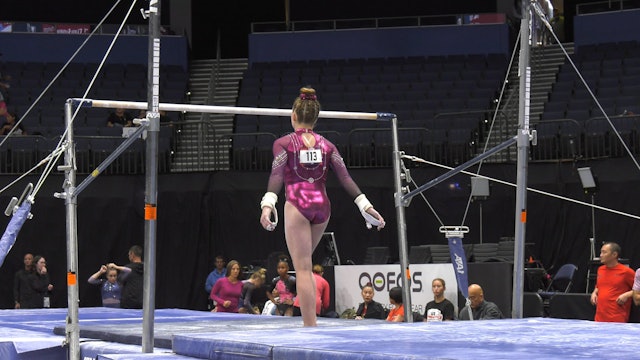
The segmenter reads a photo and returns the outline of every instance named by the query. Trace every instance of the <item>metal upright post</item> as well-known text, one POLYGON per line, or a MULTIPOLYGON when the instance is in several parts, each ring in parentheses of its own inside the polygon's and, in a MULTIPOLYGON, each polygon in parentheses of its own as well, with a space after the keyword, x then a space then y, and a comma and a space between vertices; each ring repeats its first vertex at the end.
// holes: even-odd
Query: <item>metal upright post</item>
POLYGON ((60 197, 64 197, 66 210, 67 252, 67 291, 68 311, 65 328, 66 342, 69 349, 68 353, 70 360, 80 360, 79 332, 79 321, 78 317, 79 309, 79 293, 77 281, 78 273, 77 234, 77 197, 75 193, 76 180, 75 157, 75 149, 73 141, 73 127, 71 122, 73 113, 73 108, 72 103, 69 99, 65 104, 65 124, 67 128, 66 139, 69 145, 65 152, 65 164, 59 168, 65 172, 65 180, 63 184, 64 194, 56 194, 60 197))
POLYGON ((530 136, 529 131, 530 87, 531 76, 529 26, 533 15, 530 11, 530 4, 528 0, 522 0, 522 11, 519 68, 520 85, 519 90, 519 109, 517 143, 517 170, 516 193, 515 224, 515 234, 513 284, 512 318, 523 318, 524 254, 524 249, 526 230, 527 210, 526 198, 528 161, 530 136))
POLYGON ((158 150, 159 126, 159 93, 160 59, 160 0, 150 0, 148 13, 149 21, 148 72, 147 105, 147 118, 149 122, 146 140, 145 189, 145 203, 144 207, 145 221, 144 271, 143 300, 143 319, 142 352, 147 353, 152 353, 154 344, 154 322, 156 266, 157 192, 158 150))
POLYGON ((402 284, 405 322, 413 322, 411 295, 411 276, 409 267, 408 256, 406 230, 405 203, 402 201, 404 192, 402 185, 401 161, 401 154, 399 148, 398 137, 397 118, 391 118, 392 128, 393 154, 393 162, 395 193, 394 198, 397 216, 399 253, 403 283, 402 284))

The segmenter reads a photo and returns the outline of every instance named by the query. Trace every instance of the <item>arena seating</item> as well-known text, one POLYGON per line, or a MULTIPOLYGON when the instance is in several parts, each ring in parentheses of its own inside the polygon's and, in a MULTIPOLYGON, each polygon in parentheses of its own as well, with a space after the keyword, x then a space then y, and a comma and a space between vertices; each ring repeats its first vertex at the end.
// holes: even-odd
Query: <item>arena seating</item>
MULTIPOLYGON (((23 139, 12 139, 7 146, 3 146, 2 157, 2 173, 20 173, 27 170, 48 153, 58 141, 64 130, 64 103, 67 98, 82 97, 99 64, 87 64, 71 63, 51 87, 39 100, 23 121, 23 125, 30 136, 23 139)), ((74 134, 77 140, 78 166, 78 173, 87 173, 91 171, 123 141, 122 129, 105 127, 109 111, 105 109, 80 109, 74 120, 74 134)), ((19 117, 23 115, 60 70, 63 64, 5 62, 0 64, 0 73, 11 76, 11 86, 7 102, 9 111, 16 111, 19 117)), ((87 96, 91 98, 130 101, 146 101, 147 75, 147 68, 141 65, 105 64, 87 96)), ((185 103, 188 75, 181 66, 173 65, 161 66, 161 102, 185 103)), ((145 149, 142 143, 137 143, 112 165, 104 173, 125 174, 137 174, 144 172, 144 159, 145 149)), ((174 144, 174 128, 161 125, 159 172, 169 172, 169 157, 174 144)), ((168 114, 174 120, 178 120, 180 114, 168 114)), ((131 113, 136 118, 139 113, 131 113)))
MULTIPOLYGON (((392 112, 398 115, 399 128, 413 131, 399 131, 400 143, 408 146, 412 154, 449 164, 458 164, 467 160, 475 151, 474 147, 484 134, 484 120, 496 95, 507 68, 507 60, 502 54, 485 55, 358 59, 299 62, 255 63, 244 75, 238 99, 238 106, 290 108, 301 86, 310 85, 316 89, 323 108, 327 110, 368 112, 392 112)), ((390 124, 384 123, 322 119, 317 128, 318 132, 331 131, 339 143, 349 167, 391 167, 390 145, 391 133, 390 124)), ((290 131, 289 121, 279 122, 261 118, 246 119, 238 115, 235 127, 235 133, 251 132, 255 121, 259 132, 269 132, 277 136, 290 131)), ((237 150, 239 156, 247 153, 244 147, 237 150)))
POLYGON ((592 45, 585 45, 578 48, 572 59, 590 89, 587 89, 573 67, 568 61, 561 67, 538 126, 538 143, 549 145, 532 149, 532 160, 569 159, 579 157, 594 158, 627 156, 621 143, 600 108, 606 113, 633 154, 640 154, 640 116, 640 43, 633 41, 592 45), (600 106, 592 99, 589 90, 595 95, 600 106))

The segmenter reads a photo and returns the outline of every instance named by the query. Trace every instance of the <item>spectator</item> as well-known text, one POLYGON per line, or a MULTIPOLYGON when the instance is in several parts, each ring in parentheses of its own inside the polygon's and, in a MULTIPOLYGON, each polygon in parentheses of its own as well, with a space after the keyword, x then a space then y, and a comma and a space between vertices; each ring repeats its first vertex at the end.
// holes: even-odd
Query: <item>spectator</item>
POLYGON ((604 322, 628 322, 631 308, 631 301, 628 300, 633 296, 633 289, 635 272, 629 267, 619 263, 618 259, 621 249, 617 243, 611 242, 607 242, 601 248, 600 257, 600 261, 603 265, 598 268, 595 288, 591 295, 591 303, 596 306, 595 321, 604 322))
POLYGON ((173 126, 173 121, 171 117, 169 116, 165 110, 159 110, 160 117, 159 119, 161 124, 164 124, 168 126, 173 126))
POLYGON ((280 315, 279 311, 278 313, 277 305, 274 301, 278 302, 279 298, 278 293, 276 289, 273 289, 272 293, 270 294, 273 296, 274 300, 275 301, 269 300, 266 301, 262 311, 262 315, 269 315, 271 316, 280 315))
POLYGON ((35 295, 34 291, 31 287, 29 280, 30 275, 34 273, 33 255, 29 253, 25 254, 23 259, 24 267, 14 274, 14 305, 15 309, 20 309, 22 304, 30 304, 32 299, 35 295))
POLYGON ((261 314, 261 308, 259 304, 255 303, 255 297, 253 296, 256 292, 256 290, 261 288, 265 281, 264 276, 260 271, 256 271, 251 275, 250 279, 244 282, 242 289, 240 300, 240 307, 238 312, 242 313, 257 314, 261 314))
MULTIPOLYGON (((33 261, 35 267, 35 271, 29 275, 29 281, 34 294, 26 308, 49 308, 50 306, 51 292, 53 289, 47 269, 46 264, 47 266, 46 259, 38 254, 33 261)), ((21 308, 25 308, 24 304, 21 304, 21 308)))
POLYGON ((402 287, 394 287, 389 290, 389 299, 390 303, 393 307, 389 312, 388 316, 387 316, 386 320, 392 322, 404 322, 405 318, 404 312, 404 308, 402 294, 402 287))
POLYGON ((128 252, 128 258, 130 263, 125 266, 119 266, 114 263, 109 263, 106 267, 116 269, 119 273, 118 281, 122 286, 121 308, 142 309, 143 305, 143 283, 144 265, 142 261, 143 251, 142 247, 135 245, 130 248, 128 252))
POLYGON ((383 320, 386 319, 386 312, 383 306, 379 303, 373 300, 374 296, 374 291, 373 287, 371 283, 367 283, 362 289, 361 294, 363 299, 363 303, 360 303, 355 315, 355 319, 359 320, 362 319, 379 319, 383 320))
POLYGON ((459 320, 477 320, 500 319, 504 318, 503 314, 495 303, 489 301, 485 301, 484 298, 483 289, 477 284, 471 284, 468 288, 468 297, 470 301, 470 305, 464 307, 459 311, 459 320), (471 311, 468 310, 470 306, 471 311), (470 311, 472 316, 470 318, 470 311))
POLYGON ((370 226, 375 225, 379 231, 385 226, 384 219, 373 207, 350 176, 342 158, 334 144, 313 131, 317 121, 320 107, 315 90, 309 87, 303 87, 294 102, 291 117, 291 122, 294 132, 276 139, 273 145, 274 158, 266 192, 260 204, 261 211, 260 222, 265 230, 273 231, 277 225, 272 220, 279 193, 284 186, 286 194, 284 209, 285 234, 287 246, 292 257, 297 279, 297 295, 300 302, 304 326, 316 326, 315 284, 312 268, 312 253, 320 241, 329 221, 331 210, 330 202, 326 194, 327 169, 331 168, 337 175, 340 182, 354 201, 370 226))
POLYGON ((293 316, 293 300, 296 295, 296 277, 289 274, 288 275, 289 267, 288 259, 283 257, 278 260, 277 268, 278 276, 272 279, 271 286, 266 293, 266 295, 271 302, 277 306, 277 311, 279 315, 288 316, 293 316))
POLYGON ((9 93, 8 93, 11 86, 10 84, 11 80, 11 76, 0 73, 0 102, 7 102, 9 97, 9 93))
POLYGON ((18 124, 16 127, 17 119, 17 114, 14 112, 10 112, 0 106, 0 117, 4 115, 5 121, 2 125, 0 132, 1 135, 8 135, 13 128, 13 134, 18 135, 27 135, 26 131, 22 124, 18 124))
MULTIPOLYGON (((315 305, 316 303, 316 315, 318 316, 338 317, 336 314, 332 316, 328 316, 327 311, 330 305, 330 287, 328 282, 322 276, 324 271, 323 267, 318 264, 313 266, 312 270, 315 282, 316 294, 315 305)), ((301 312, 299 299, 297 296, 294 300, 293 309, 293 316, 301 316, 301 312)))
POLYGON ((435 299, 425 305, 424 321, 433 321, 454 320, 455 309, 452 302, 445 298, 444 293, 446 289, 445 281, 439 277, 432 280, 432 291, 435 299))
POLYGON ((227 272, 226 267, 226 261, 222 255, 218 255, 215 259, 215 267, 213 271, 211 271, 207 277, 205 284, 205 290, 209 296, 215 283, 220 279, 226 276, 227 272))
MULTIPOLYGON (((102 306, 107 307, 117 308, 121 307, 122 287, 117 281, 118 279, 118 271, 114 268, 109 268, 105 265, 102 265, 98 271, 89 277, 88 283, 96 285, 101 285, 102 306), (106 279, 102 277, 106 275, 106 279)), ((131 270, 129 268, 125 267, 123 271, 131 270)))
POLYGON ((239 308, 239 300, 242 294, 243 284, 239 277, 240 275, 240 265, 236 260, 231 260, 227 265, 227 272, 226 277, 219 279, 215 284, 212 289, 210 296, 217 304, 216 308, 211 311, 220 312, 228 312, 237 313, 239 308))
POLYGON ((116 108, 109 116, 107 119, 107 126, 110 127, 119 126, 126 127, 130 127, 134 126, 133 123, 133 117, 130 113, 125 111, 125 109, 121 108, 116 108))

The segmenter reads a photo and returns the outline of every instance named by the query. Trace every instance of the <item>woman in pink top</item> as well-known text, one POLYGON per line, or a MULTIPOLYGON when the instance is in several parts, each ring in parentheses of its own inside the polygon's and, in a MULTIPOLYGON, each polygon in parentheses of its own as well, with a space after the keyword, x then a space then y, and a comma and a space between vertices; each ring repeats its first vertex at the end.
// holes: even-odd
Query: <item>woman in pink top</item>
POLYGON ((267 231, 273 231, 276 224, 271 220, 280 190, 285 187, 286 201, 284 207, 285 229, 286 242, 296 270, 297 297, 300 303, 304 326, 316 326, 316 285, 312 270, 312 254, 327 227, 330 216, 330 204, 325 187, 329 167, 333 170, 346 191, 352 198, 365 218, 369 217, 379 230, 385 226, 384 219, 373 207, 350 176, 341 156, 333 143, 313 131, 320 111, 320 106, 313 88, 303 87, 294 102, 291 117, 291 122, 294 132, 277 139, 273 146, 274 159, 266 193, 263 197, 260 206, 262 210, 260 223, 267 231))
POLYGON ((227 264, 226 277, 219 279, 215 284, 210 294, 210 298, 215 301, 216 301, 217 305, 213 311, 218 312, 229 312, 236 313, 238 312, 239 302, 242 292, 243 282, 239 279, 240 271, 240 265, 237 261, 233 260, 227 264))

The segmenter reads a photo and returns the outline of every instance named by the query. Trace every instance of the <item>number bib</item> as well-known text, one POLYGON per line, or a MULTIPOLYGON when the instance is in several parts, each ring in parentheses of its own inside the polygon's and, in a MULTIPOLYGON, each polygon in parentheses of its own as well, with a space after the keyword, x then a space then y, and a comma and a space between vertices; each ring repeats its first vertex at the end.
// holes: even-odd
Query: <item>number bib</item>
POLYGON ((305 150, 300 150, 300 155, 299 160, 301 164, 317 164, 322 162, 322 153, 321 149, 307 149, 305 150))

